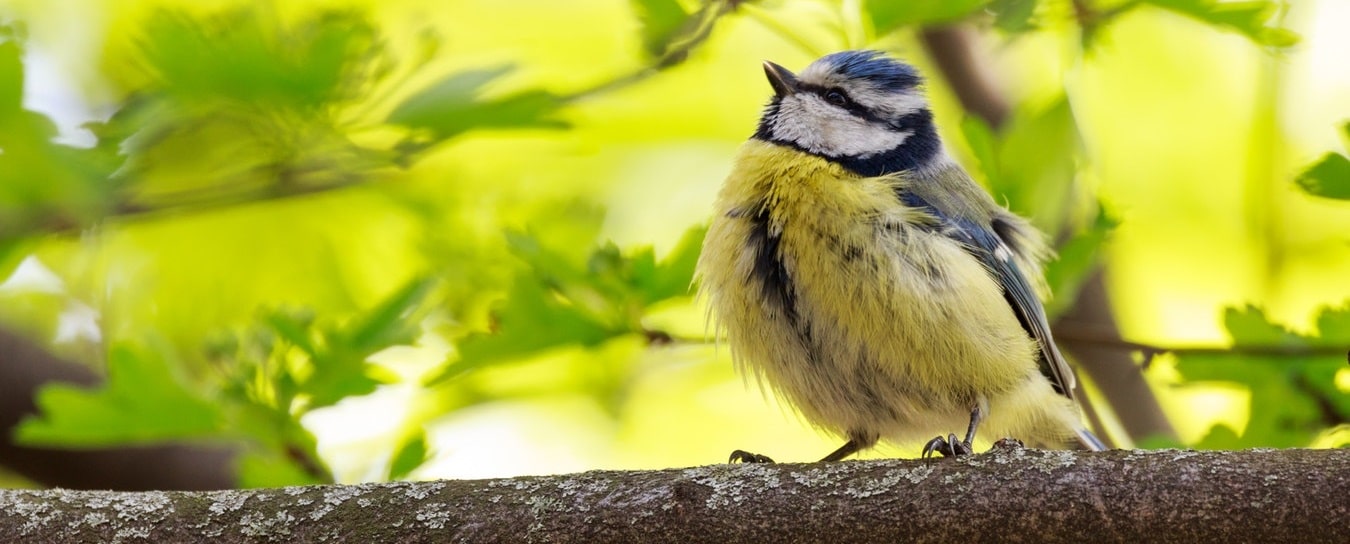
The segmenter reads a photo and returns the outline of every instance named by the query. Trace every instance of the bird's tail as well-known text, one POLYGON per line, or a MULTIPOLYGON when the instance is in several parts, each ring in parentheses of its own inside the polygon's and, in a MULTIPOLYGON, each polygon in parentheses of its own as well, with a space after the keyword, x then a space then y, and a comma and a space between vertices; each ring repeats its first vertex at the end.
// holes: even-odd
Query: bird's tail
POLYGON ((1076 439, 1083 449, 1090 451, 1104 451, 1108 448, 1090 431, 1085 428, 1080 428, 1075 430, 1076 439))

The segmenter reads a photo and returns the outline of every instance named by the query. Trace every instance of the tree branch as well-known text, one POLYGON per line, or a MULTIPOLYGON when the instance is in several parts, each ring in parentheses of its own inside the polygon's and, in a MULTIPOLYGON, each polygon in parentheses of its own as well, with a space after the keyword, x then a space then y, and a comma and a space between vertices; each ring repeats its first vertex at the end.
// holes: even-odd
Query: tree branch
POLYGON ((976 50, 973 30, 965 25, 927 27, 920 30, 920 38, 926 51, 940 70, 965 110, 980 118, 991 127, 997 129, 1002 127, 1011 113, 1011 107, 985 61, 976 50))
POLYGON ((958 459, 865 461, 777 465, 721 465, 637 472, 599 471, 568 475, 506 479, 322 486, 207 492, 150 492, 0 491, 0 540, 31 542, 310 542, 326 540, 360 542, 792 542, 1139 542, 1334 542, 1344 538, 1350 507, 1343 494, 1350 481, 1350 454, 1343 450, 1265 450, 1206 452, 1168 450, 1083 453, 1013 448, 958 459))

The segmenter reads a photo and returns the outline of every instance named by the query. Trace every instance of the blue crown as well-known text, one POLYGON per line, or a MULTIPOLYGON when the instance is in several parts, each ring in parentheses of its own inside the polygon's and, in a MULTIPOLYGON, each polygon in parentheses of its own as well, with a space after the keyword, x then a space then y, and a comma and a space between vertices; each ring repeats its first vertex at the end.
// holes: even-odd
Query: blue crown
POLYGON ((871 50, 847 51, 831 54, 821 58, 818 62, 828 63, 836 73, 852 79, 860 79, 870 81, 882 87, 897 90, 902 90, 916 87, 922 83, 922 78, 914 67, 886 56, 883 52, 871 50))

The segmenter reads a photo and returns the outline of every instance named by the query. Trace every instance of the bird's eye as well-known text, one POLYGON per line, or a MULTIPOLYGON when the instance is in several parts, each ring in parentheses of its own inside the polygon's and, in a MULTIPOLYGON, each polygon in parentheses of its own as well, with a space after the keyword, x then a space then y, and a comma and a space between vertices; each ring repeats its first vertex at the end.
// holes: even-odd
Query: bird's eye
POLYGON ((848 101, 847 97, 841 92, 837 90, 830 90, 824 96, 825 100, 830 103, 837 106, 844 106, 848 101))

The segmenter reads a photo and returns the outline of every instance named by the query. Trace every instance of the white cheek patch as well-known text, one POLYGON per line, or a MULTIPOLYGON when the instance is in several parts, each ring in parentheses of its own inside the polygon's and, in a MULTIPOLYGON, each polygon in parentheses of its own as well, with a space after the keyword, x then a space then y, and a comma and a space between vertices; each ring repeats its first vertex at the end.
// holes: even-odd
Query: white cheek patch
POLYGON ((840 108, 828 104, 814 94, 801 93, 783 97, 770 128, 774 139, 793 143, 811 152, 832 157, 853 157, 866 158, 898 147, 910 136, 911 132, 899 132, 871 123, 840 108))

